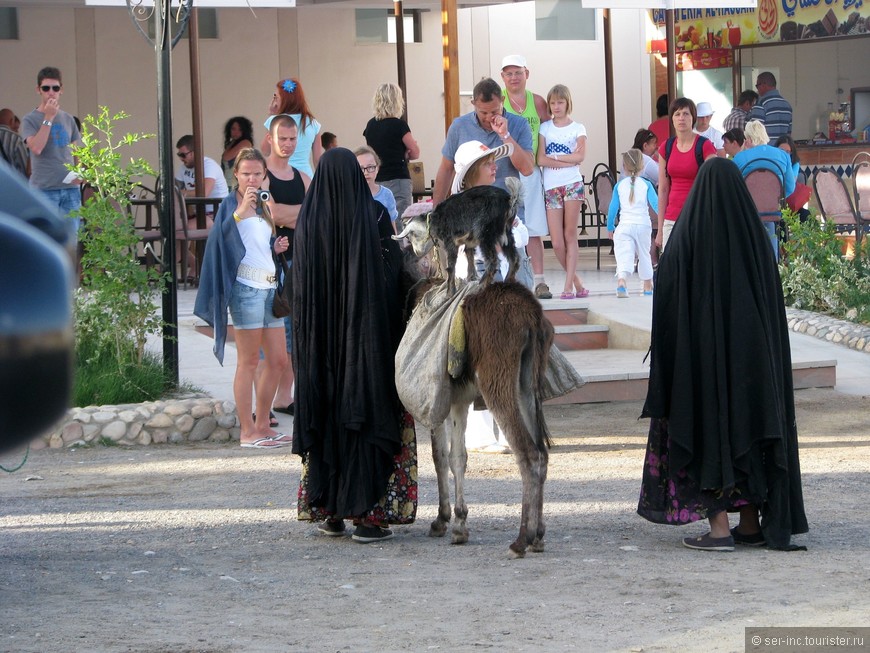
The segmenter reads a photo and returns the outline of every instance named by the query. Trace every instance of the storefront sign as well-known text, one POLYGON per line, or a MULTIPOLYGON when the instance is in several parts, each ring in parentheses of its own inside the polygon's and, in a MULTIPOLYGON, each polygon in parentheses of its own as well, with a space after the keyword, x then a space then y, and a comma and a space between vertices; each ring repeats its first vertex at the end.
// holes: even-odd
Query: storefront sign
MULTIPOLYGON (((675 9, 676 52, 692 52, 705 49, 732 48, 743 45, 848 36, 867 36, 870 32, 870 3, 865 6, 862 0, 758 0, 758 8, 706 9, 675 9)), ((659 35, 650 41, 650 52, 666 52, 663 30, 665 15, 664 10, 652 10, 653 19, 659 28, 659 35)))

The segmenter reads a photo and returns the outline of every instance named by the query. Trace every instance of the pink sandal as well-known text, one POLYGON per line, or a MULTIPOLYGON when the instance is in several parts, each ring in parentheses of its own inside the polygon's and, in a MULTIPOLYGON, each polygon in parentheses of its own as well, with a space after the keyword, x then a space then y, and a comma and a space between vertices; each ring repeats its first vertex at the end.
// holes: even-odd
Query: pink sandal
POLYGON ((573 292, 565 291, 567 292, 562 292, 560 296, 560 299, 565 300, 575 299, 575 295, 573 292))
POLYGON ((576 291, 575 297, 578 298, 584 298, 588 296, 590 291, 586 288, 582 288, 582 289, 577 292, 576 291))

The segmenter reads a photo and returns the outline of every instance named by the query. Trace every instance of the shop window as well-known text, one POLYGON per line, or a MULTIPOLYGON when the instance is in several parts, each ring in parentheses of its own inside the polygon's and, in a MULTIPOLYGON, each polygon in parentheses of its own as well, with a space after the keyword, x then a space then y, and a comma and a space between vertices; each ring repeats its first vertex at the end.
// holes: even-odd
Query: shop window
POLYGON ((12 7, 0 7, 0 40, 19 40, 17 8, 12 7))
MULTIPOLYGON (((218 31, 217 10, 214 8, 196 8, 197 14, 199 39, 218 39, 218 31)), ((154 24, 154 20, 148 20, 146 30, 150 38, 155 38, 154 24)), ((171 21, 171 33, 174 38, 177 33, 178 25, 172 16, 171 21)), ((181 38, 188 38, 189 31, 186 26, 181 38)))
POLYGON ((535 0, 536 28, 536 37, 538 41, 561 40, 596 40, 596 18, 595 9, 586 9, 582 7, 581 0, 535 0))
MULTIPOLYGON (((395 22, 395 13, 393 9, 355 9, 356 43, 396 43, 395 22)), ((421 10, 405 10, 403 13, 404 43, 422 43, 421 10)))

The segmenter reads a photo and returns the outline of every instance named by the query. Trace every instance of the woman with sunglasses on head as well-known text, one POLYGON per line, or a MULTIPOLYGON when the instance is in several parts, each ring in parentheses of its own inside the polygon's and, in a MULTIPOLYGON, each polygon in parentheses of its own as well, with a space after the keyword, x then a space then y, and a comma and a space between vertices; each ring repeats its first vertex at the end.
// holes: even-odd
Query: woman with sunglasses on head
POLYGON ((269 116, 264 123, 267 133, 261 144, 261 150, 267 157, 272 150, 268 137, 272 119, 275 115, 282 114, 291 115, 298 127, 298 138, 296 148, 290 159, 290 165, 304 173, 309 177, 313 177, 314 171, 323 153, 323 147, 318 135, 322 128, 309 108, 300 82, 292 77, 278 82, 268 109, 269 116))
POLYGON ((273 312, 277 271, 276 256, 286 251, 289 244, 286 236, 276 238, 270 210, 271 197, 265 198, 261 185, 266 176, 266 160, 259 151, 249 148, 238 152, 234 169, 237 187, 221 204, 207 242, 194 313, 214 328, 214 353, 222 365, 227 331, 227 309, 232 317, 237 354, 237 364, 233 389, 241 429, 240 438, 242 447, 268 449, 286 446, 292 438, 269 427, 269 411, 279 378, 287 364, 283 318, 276 317, 273 312), (264 365, 260 374, 255 377, 261 349, 264 353, 264 365), (252 416, 252 390, 256 386, 256 422, 252 416))
MULTIPOLYGON (((658 184, 658 164, 656 160, 658 145, 658 138, 651 130, 642 128, 637 131, 632 148, 633 149, 640 150, 643 156, 643 166, 638 176, 650 181, 654 186, 658 184)), ((623 167, 623 175, 630 176, 623 167)))

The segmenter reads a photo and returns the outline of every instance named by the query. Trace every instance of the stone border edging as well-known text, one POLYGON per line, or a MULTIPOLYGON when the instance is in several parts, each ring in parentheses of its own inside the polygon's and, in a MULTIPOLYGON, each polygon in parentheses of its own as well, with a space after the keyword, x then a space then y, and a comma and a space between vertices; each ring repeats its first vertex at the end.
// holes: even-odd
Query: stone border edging
POLYGON ((32 449, 56 448, 95 445, 105 438, 119 445, 141 445, 206 441, 221 442, 241 439, 235 402, 198 394, 186 397, 133 404, 94 406, 72 408, 54 429, 32 441, 30 445, 32 449))
POLYGON ((825 315, 800 309, 787 308, 786 313, 789 329, 859 351, 870 353, 870 327, 825 315))

